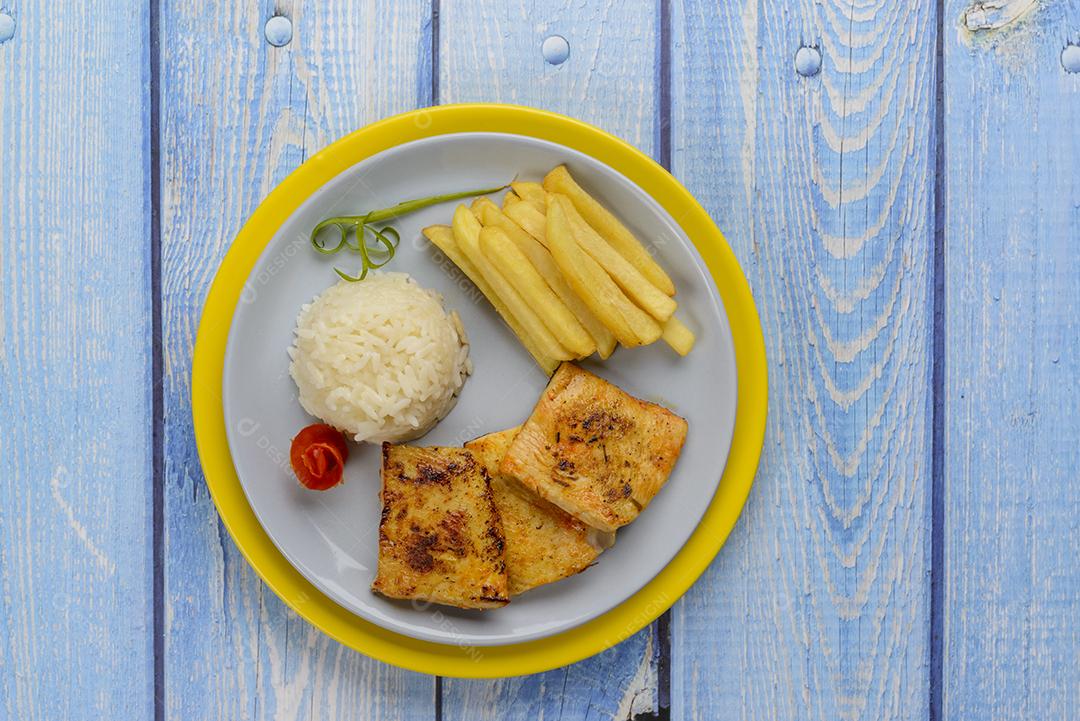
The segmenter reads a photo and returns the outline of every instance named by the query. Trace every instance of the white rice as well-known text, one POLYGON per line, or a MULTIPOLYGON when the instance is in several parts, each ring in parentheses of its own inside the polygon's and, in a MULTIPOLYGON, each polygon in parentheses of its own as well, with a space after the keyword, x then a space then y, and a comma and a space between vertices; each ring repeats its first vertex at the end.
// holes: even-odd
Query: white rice
POLYGON ((422 435, 451 410, 466 378, 471 372, 467 340, 457 312, 445 312, 440 295, 419 285, 406 273, 376 273, 359 282, 340 281, 303 307, 298 317, 293 346, 289 348, 291 375, 298 387, 300 404, 310 414, 339 429, 361 442, 406 441, 422 435))

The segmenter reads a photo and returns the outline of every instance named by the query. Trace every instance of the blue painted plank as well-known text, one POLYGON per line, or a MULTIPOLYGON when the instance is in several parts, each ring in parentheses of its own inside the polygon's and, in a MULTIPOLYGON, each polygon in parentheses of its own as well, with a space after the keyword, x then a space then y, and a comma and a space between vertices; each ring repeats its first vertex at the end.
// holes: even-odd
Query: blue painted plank
POLYGON ((934 4, 892 0, 873 3, 674 0, 672 101, 673 169, 711 212, 741 260, 759 306, 769 355, 770 411, 762 463, 745 512, 718 560, 676 607, 672 622, 672 717, 679 719, 914 719, 927 717, 930 609, 931 398, 935 14, 934 4))
MULTIPOLYGON (((659 149, 657 62, 659 29, 656 7, 597 0, 564 4, 529 2, 513 5, 500 2, 441 3, 438 96, 441 102, 493 101, 529 105, 572 115, 599 126, 656 155, 659 149), (569 43, 569 57, 559 65, 547 62, 542 51, 544 40, 559 35, 569 43)), ((443 680, 442 713, 443 719, 623 719, 659 711, 658 662, 664 640, 658 640, 654 626, 644 630, 614 648, 587 661, 546 673, 495 681, 443 680)))
POLYGON ((146 3, 89 2, 68 5, 15 1, 0 9, 14 20, 14 34, 0 46, 0 414, 4 419, 0 448, 5 473, 0 488, 0 719, 148 718, 153 708, 151 625, 151 394, 147 111, 145 66, 148 50, 146 3))
POLYGON ((444 103, 476 101, 514 103, 565 113, 608 130, 654 156, 659 150, 658 98, 659 20, 656 8, 649 5, 628 5, 612 0, 586 0, 570 3, 527 2, 512 4, 483 0, 468 3, 442 2, 440 15, 439 100, 444 103), (568 41, 568 59, 558 65, 547 62, 542 51, 544 40, 556 36, 568 41))
POLYGON ((431 8, 427 2, 333 2, 215 3, 213 12, 186 2, 164 2, 161 17, 162 59, 161 94, 162 264, 165 424, 165 716, 177 719, 309 719, 432 718, 434 680, 386 666, 339 646, 292 613, 256 577, 221 526, 204 483, 192 435, 189 402, 190 358, 202 300, 229 242, 263 196, 306 157, 348 131, 426 100, 423 42, 431 8), (278 49, 267 44, 263 25, 275 12, 291 19, 292 41, 278 49))
POLYGON ((1080 464, 1080 219, 1080 73, 1068 73, 1062 64, 1065 47, 1080 44, 1080 2, 1006 3, 993 14, 952 0, 946 3, 945 66, 945 197, 946 393, 948 416, 945 457, 942 718, 1017 719, 1072 719, 1080 706, 1080 565, 1080 489, 1075 478, 1080 464))

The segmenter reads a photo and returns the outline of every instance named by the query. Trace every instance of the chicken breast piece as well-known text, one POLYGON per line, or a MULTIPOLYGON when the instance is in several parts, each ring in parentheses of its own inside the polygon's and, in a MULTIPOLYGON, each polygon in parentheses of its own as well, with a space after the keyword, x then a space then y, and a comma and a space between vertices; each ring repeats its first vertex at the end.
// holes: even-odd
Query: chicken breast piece
POLYGON ((390 598, 423 600, 462 608, 490 608, 505 605, 509 600, 505 547, 502 526, 486 470, 468 450, 456 448, 420 447, 383 443, 382 512, 380 525, 378 567, 372 590, 390 598))
POLYGON ((496 505, 503 523, 506 546, 507 571, 511 596, 518 595, 538 586, 554 582, 581 572, 590 565, 602 551, 614 543, 614 535, 588 526, 511 478, 499 473, 498 468, 520 426, 479 437, 465 445, 488 471, 496 505))
POLYGON ((658 405, 636 399, 605 380, 570 363, 563 363, 552 377, 533 412, 511 444, 499 470, 588 525, 610 532, 633 521, 666 482, 682 449, 687 431, 687 421, 658 405))

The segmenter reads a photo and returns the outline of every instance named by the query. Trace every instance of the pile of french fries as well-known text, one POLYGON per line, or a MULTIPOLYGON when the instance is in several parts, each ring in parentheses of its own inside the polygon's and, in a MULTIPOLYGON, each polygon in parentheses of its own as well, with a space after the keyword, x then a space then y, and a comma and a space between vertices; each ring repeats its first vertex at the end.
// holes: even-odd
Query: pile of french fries
POLYGON ((550 375, 562 361, 578 359, 597 353, 603 360, 611 355, 617 343, 627 347, 647 345, 661 339, 682 356, 688 353, 696 340, 694 334, 674 316, 676 289, 671 279, 628 228, 576 183, 565 166, 558 166, 542 182, 513 182, 501 208, 485 196, 456 209, 450 226, 436 225, 424 229, 423 234, 466 274, 492 304, 541 367, 550 375))

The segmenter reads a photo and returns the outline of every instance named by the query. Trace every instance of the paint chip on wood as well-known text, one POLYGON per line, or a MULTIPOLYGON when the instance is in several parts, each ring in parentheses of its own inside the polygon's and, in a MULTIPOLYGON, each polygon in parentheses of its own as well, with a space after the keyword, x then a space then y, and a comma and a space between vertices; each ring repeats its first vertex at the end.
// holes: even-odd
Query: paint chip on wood
POLYGON ((991 31, 1001 29, 1015 22, 1029 12, 1037 7, 1037 0, 980 0, 975 2, 963 11, 961 16, 962 26, 969 32, 991 31))
POLYGON ((1065 70, 1070 73, 1080 73, 1080 46, 1069 44, 1063 50, 1061 54, 1061 63, 1065 70))
POLYGON ((570 52, 569 42, 562 35, 552 35, 544 39, 542 46, 542 54, 546 62, 552 65, 560 65, 568 59, 570 52))
POLYGON ((289 43, 292 37, 292 24, 288 17, 280 16, 274 16, 267 21, 264 28, 264 34, 267 42, 276 47, 281 47, 289 43))
POLYGON ((16 24, 14 18, 9 14, 3 11, 0 15, 0 43, 3 43, 9 40, 14 36, 16 24))
POLYGON ((816 75, 820 70, 822 61, 820 52, 816 47, 802 46, 797 52, 795 58, 795 64, 797 72, 804 77, 810 77, 816 75))

